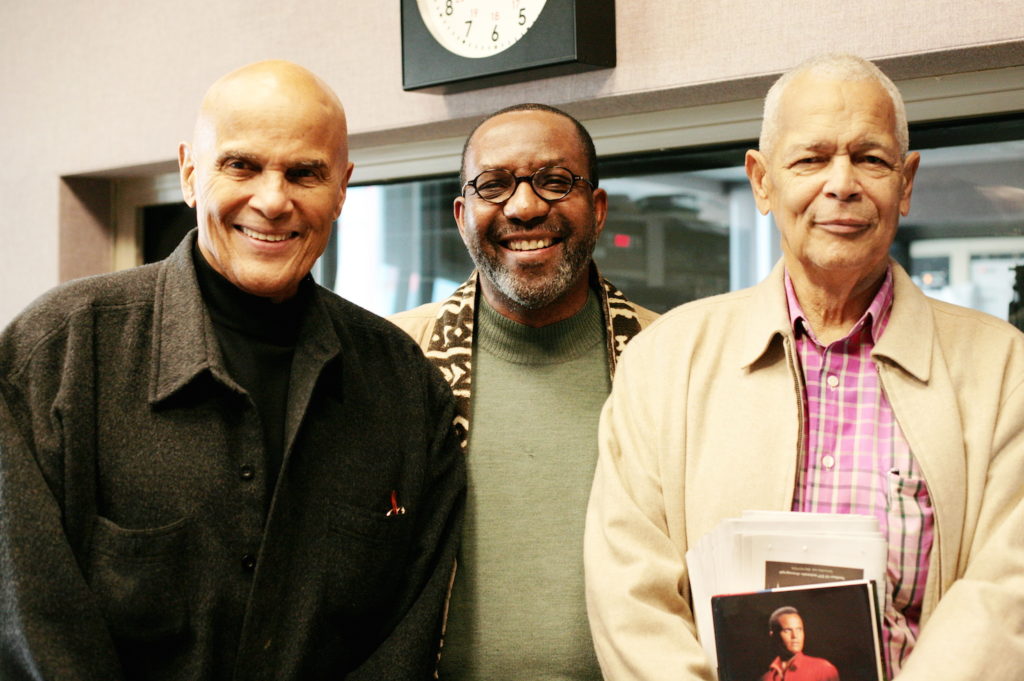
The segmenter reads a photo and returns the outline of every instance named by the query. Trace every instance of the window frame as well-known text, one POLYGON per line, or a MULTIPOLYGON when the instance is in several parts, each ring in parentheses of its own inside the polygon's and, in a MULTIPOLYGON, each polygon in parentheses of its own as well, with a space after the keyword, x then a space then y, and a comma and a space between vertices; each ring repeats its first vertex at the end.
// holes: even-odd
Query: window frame
MULTIPOLYGON (((602 158, 664 150, 692 148, 734 143, 757 138, 760 130, 762 99, 749 99, 740 101, 617 116, 582 121, 593 137, 598 155, 602 158)), ((898 82, 911 124, 950 121, 1003 114, 1024 113, 1024 66, 913 79, 898 82)), ((407 143, 351 148, 350 157, 355 165, 352 185, 378 184, 448 175, 458 172, 464 136, 458 136, 407 143)), ((141 264, 141 208, 148 205, 181 201, 177 171, 152 176, 124 179, 115 181, 114 270, 141 264)))

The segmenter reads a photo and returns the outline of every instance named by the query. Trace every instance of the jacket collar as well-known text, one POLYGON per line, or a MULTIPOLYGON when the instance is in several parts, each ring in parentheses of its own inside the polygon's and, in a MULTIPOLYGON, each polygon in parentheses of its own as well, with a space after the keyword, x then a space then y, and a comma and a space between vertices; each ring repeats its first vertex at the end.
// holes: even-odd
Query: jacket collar
MULTIPOLYGON (((898 263, 892 261, 894 293, 893 307, 887 327, 872 352, 872 357, 892 363, 922 382, 927 382, 930 376, 934 329, 934 321, 925 297, 898 263)), ((766 355, 778 338, 792 341, 794 334, 788 313, 784 283, 784 266, 781 259, 766 279, 752 288, 747 311, 748 324, 744 336, 741 356, 743 367, 749 369, 766 355)))
POLYGON ((238 390, 237 386, 227 374, 209 316, 203 303, 195 271, 192 253, 198 230, 193 230, 159 266, 154 301, 153 335, 149 397, 150 403, 155 404, 167 398, 189 383, 202 372, 209 371, 214 377, 238 390))
MULTIPOLYGON (((159 403, 176 393, 204 372, 209 372, 212 377, 235 392, 242 393, 243 389, 230 377, 224 363, 216 335, 198 284, 193 256, 197 230, 193 229, 170 255, 158 265, 159 269, 154 297, 153 338, 148 392, 150 404, 159 403)), ((331 322, 318 286, 300 323, 296 352, 311 360, 310 371, 314 371, 340 352, 340 341, 331 322)), ((296 368, 306 364, 296 362, 296 368)))
POLYGON ((750 289, 746 317, 748 321, 743 336, 740 356, 743 369, 749 369, 770 351, 777 339, 792 339, 793 331, 788 315, 784 282, 784 266, 781 259, 775 266, 767 278, 750 289))
POLYGON ((885 331, 872 352, 872 358, 886 360, 894 364, 923 383, 927 383, 931 379, 932 357, 935 346, 935 323, 931 308, 923 292, 915 285, 902 267, 893 261, 892 265, 894 289, 893 308, 885 331))

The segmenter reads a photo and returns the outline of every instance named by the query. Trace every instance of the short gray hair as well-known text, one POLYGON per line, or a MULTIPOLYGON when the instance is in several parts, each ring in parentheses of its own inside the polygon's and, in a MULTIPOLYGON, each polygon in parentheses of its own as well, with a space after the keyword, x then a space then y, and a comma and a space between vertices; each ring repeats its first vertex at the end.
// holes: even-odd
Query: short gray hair
POLYGON ((875 64, 858 56, 847 54, 825 54, 808 59, 782 75, 770 88, 765 98, 762 125, 759 142, 759 148, 762 153, 769 154, 778 132, 779 122, 779 108, 783 92, 790 82, 801 75, 810 74, 838 80, 855 81, 874 80, 888 93, 893 105, 895 116, 895 136, 900 148, 901 155, 905 156, 909 149, 909 133, 905 106, 901 94, 891 79, 882 72, 875 64))

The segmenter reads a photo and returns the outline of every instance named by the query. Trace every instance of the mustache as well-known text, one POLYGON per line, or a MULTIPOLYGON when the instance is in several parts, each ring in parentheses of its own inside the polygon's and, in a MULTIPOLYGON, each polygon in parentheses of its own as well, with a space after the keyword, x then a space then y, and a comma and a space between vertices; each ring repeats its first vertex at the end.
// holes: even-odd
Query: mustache
POLYGON ((566 238, 574 232, 569 224, 568 219, 563 216, 547 216, 542 219, 530 222, 519 222, 515 223, 503 218, 492 223, 487 234, 489 239, 493 241, 501 241, 514 234, 533 231, 541 231, 556 238, 566 238))

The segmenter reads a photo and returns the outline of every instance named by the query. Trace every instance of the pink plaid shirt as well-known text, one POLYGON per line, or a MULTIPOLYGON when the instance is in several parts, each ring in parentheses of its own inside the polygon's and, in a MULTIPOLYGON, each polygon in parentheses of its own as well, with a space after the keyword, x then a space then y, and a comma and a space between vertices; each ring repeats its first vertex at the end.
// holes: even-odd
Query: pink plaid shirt
POLYGON ((925 480, 891 408, 870 355, 876 340, 883 334, 892 309, 893 284, 891 267, 871 304, 846 337, 823 348, 806 322, 787 271, 785 278, 788 306, 805 383, 805 434, 806 450, 792 506, 794 511, 868 514, 876 517, 889 543, 885 611, 883 615, 884 641, 889 678, 897 673, 916 642, 933 538, 933 511, 925 480))

